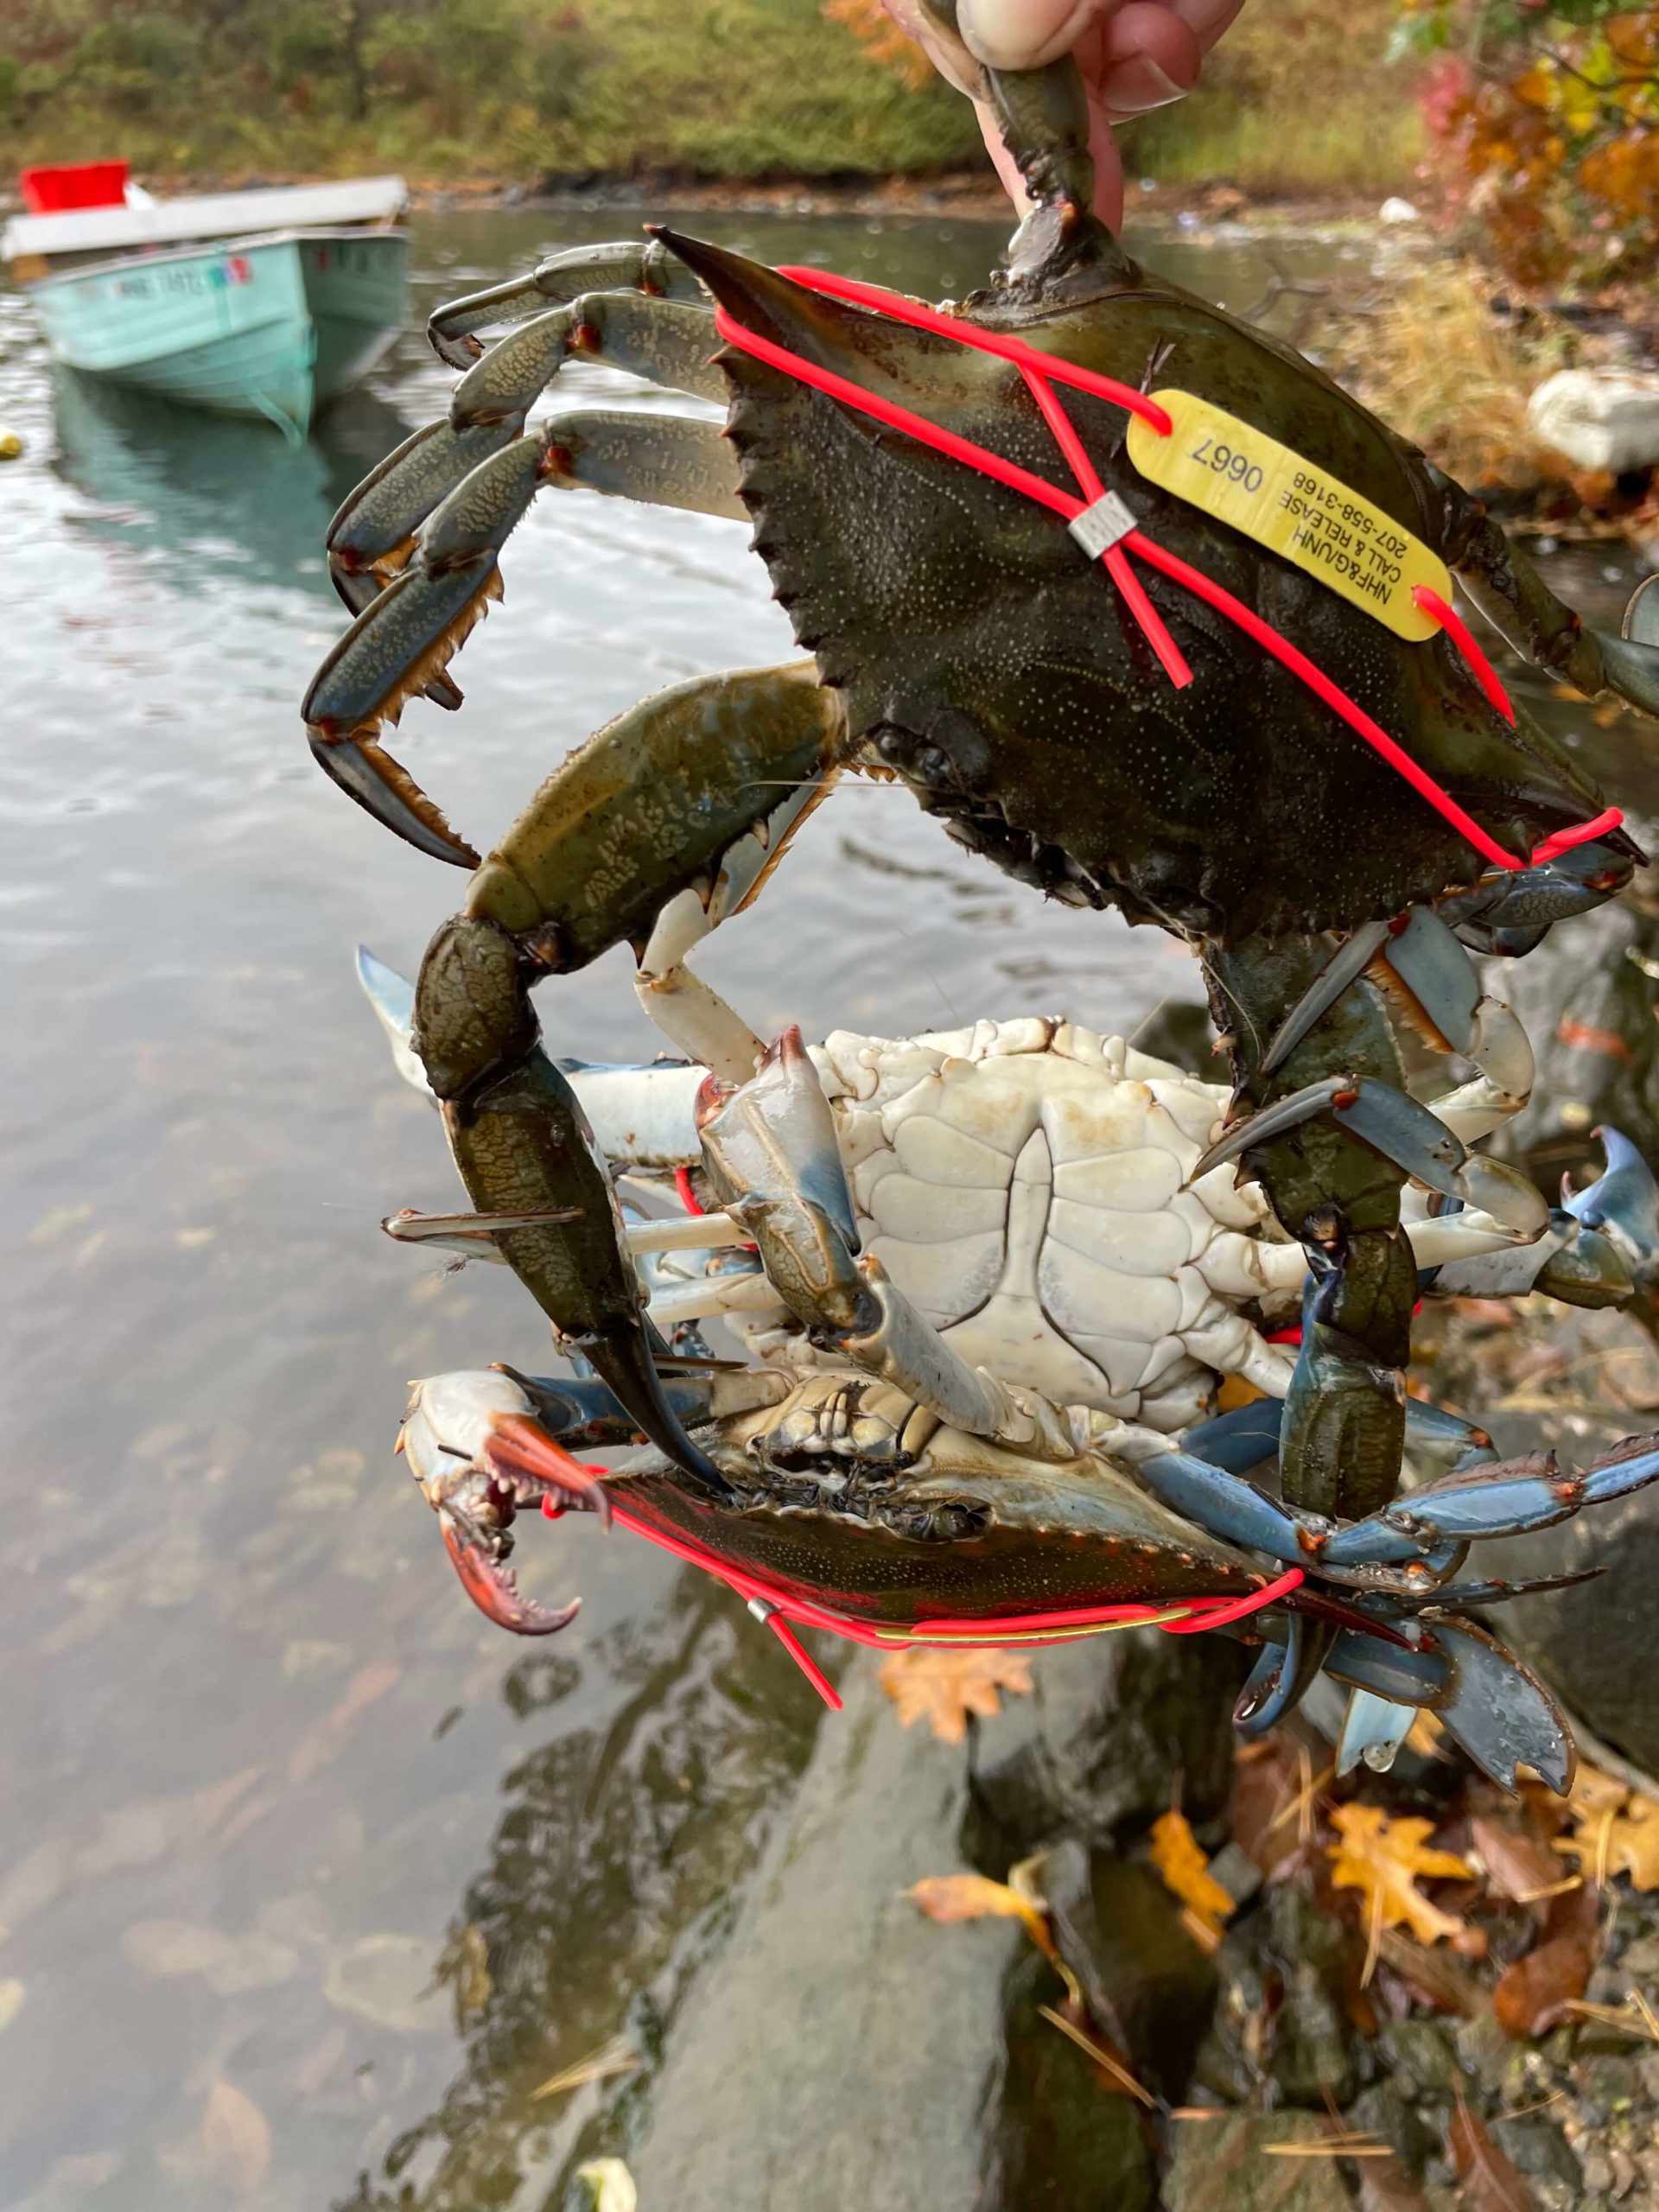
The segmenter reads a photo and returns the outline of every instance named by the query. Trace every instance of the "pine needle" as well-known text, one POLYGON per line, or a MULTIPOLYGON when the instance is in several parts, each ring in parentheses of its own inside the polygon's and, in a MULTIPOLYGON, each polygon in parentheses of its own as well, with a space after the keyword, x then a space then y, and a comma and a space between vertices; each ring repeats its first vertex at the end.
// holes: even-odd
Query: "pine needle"
POLYGON ((529 2093, 532 2101, 543 2100, 635 2070, 640 2063, 639 2054, 626 2041, 614 2039, 549 2079, 529 2093))
POLYGON ((1039 2014, 1071 2040, 1148 2110, 1156 2109, 1157 2100, 1117 2061, 1060 2012, 1045 2005, 1038 2006, 1039 2014))

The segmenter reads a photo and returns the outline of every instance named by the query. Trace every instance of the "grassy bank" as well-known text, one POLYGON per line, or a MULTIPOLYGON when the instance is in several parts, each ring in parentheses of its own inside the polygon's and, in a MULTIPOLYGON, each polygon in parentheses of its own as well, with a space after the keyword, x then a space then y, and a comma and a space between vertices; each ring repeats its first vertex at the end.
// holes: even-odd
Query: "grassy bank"
MULTIPOLYGON (((425 181, 675 174, 708 179, 915 175, 977 165, 982 158, 966 105, 937 81, 915 88, 877 62, 810 0, 14 0, 0 29, 0 167, 124 153, 142 175, 332 175, 394 167, 425 181)), ((1178 182, 1227 179, 1253 194, 1382 193, 1406 182, 1415 149, 1415 118, 1408 80, 1381 65, 1389 0, 1259 2, 1218 54, 1205 92, 1132 130, 1128 160, 1136 172, 1178 182)))
POLYGON ((1127 132, 1127 159, 1139 173, 1173 185, 1227 180, 1254 197, 1384 194, 1408 190, 1422 148, 1411 67, 1384 62, 1395 0, 1248 0, 1244 13, 1209 65, 1205 87, 1190 100, 1147 118, 1127 132))

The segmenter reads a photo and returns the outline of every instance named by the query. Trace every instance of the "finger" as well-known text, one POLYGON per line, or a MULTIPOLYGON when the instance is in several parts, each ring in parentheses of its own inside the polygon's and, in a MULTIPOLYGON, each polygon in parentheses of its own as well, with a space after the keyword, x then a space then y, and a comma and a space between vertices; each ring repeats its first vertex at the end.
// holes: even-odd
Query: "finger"
POLYGON ((1119 119, 1149 111, 1186 96, 1198 81, 1204 50, 1194 28, 1183 16, 1156 0, 1130 0, 1103 25, 1098 53, 1084 67, 1090 87, 1103 101, 1109 114, 1119 119))
POLYGON ((1120 0, 957 0, 957 30, 967 48, 985 66, 1000 70, 1024 70, 1039 67, 1073 49, 1086 30, 1114 10, 1120 0))
POLYGON ((1185 22, 1193 31, 1203 52, 1207 53, 1238 16, 1245 0, 1166 0, 1172 11, 1185 22))

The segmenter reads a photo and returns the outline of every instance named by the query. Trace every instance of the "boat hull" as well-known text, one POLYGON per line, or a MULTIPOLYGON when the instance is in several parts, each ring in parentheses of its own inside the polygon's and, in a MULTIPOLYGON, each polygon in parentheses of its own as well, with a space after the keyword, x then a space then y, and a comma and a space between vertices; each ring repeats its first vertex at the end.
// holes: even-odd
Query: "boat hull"
POLYGON ((50 276, 29 288, 53 353, 64 365, 194 407, 271 421, 296 438, 306 434, 315 410, 356 381, 391 343, 404 318, 407 295, 407 238, 401 232, 293 233, 111 263, 50 276))

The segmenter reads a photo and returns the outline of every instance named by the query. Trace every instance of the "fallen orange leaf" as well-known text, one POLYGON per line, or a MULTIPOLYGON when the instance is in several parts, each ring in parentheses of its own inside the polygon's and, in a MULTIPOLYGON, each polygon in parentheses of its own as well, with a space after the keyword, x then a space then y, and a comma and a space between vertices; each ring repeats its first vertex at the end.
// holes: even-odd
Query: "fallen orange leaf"
POLYGON ((1553 1899, 1542 1937, 1531 1951, 1505 1967, 1492 1993, 1493 2012, 1499 2024, 1510 2036, 1538 2037, 1569 2016, 1571 2006, 1584 1995, 1595 1961, 1599 1915, 1599 1894, 1593 1888, 1581 1886, 1553 1899))
POLYGON ((893 1652, 883 1660, 877 1674, 882 1688, 896 1706, 898 1720, 906 1727, 926 1717, 935 1738, 953 1745, 965 1741, 968 1715, 992 1718, 1001 1711, 999 1690, 1018 1694, 1030 1694, 1033 1687, 1028 1658, 1019 1652, 993 1648, 950 1649, 913 1646, 893 1652))
POLYGON ((1022 1922, 1046 1951, 1050 1948, 1049 1932, 1042 1912, 1035 1902, 1007 1885, 976 1873, 966 1872, 922 1878, 905 1892, 931 1920, 945 1924, 997 1916, 1012 1917, 1022 1922))
POLYGON ((1357 1803, 1337 1807, 1331 1817, 1339 1840, 1327 1847, 1335 1886, 1357 1888, 1367 1901, 1375 1927, 1407 1926, 1421 1941, 1429 1943, 1463 1934, 1466 1923, 1434 1905, 1416 1886, 1419 1878, 1470 1878, 1473 1870, 1459 1854, 1428 1847, 1433 1823, 1423 1818, 1389 1819, 1381 1809, 1357 1803))
POLYGON ((1233 1896, 1209 1872, 1209 1863, 1183 1813, 1173 1808, 1160 1817, 1150 1832, 1151 1858, 1167 1888, 1188 1907, 1206 1934, 1217 1936, 1236 1908, 1233 1896))
POLYGON ((1648 1892, 1659 1888, 1659 1803, 1588 1764, 1581 1763, 1568 1806, 1568 1820, 1576 1833, 1551 1841, 1554 1851, 1579 1859, 1587 1877, 1600 1884, 1613 1873, 1624 1872, 1636 1888, 1648 1892))

